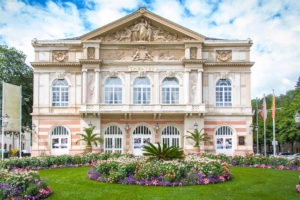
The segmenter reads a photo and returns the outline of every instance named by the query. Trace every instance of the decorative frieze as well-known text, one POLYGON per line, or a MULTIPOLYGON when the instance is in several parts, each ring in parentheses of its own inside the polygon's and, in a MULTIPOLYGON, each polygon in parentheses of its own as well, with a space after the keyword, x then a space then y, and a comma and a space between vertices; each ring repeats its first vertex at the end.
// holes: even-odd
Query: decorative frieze
POLYGON ((125 58, 124 54, 126 53, 123 51, 113 51, 115 52, 108 53, 107 58, 106 56, 105 60, 124 60, 125 58))
POLYGON ((95 48, 93 47, 88 47, 88 59, 94 59, 95 57, 95 48))
POLYGON ((68 61, 68 51, 64 50, 56 51, 55 49, 52 53, 53 61, 56 62, 64 62, 68 61))
POLYGON ((217 55, 216 56, 217 62, 232 62, 232 51, 230 50, 217 50, 216 53, 217 55))
POLYGON ((95 79, 94 72, 90 73, 88 75, 87 92, 87 99, 88 103, 92 103, 93 101, 94 93, 95 83, 95 79))
POLYGON ((197 83, 198 79, 197 75, 198 76, 197 72, 191 72, 190 75, 190 85, 189 83, 190 87, 190 103, 195 103, 196 99, 197 89, 197 83))
POLYGON ((147 47, 147 48, 143 46, 139 47, 135 49, 132 49, 133 54, 132 59, 132 61, 143 61, 147 60, 151 61, 153 60, 153 56, 151 54, 153 50, 153 48, 151 47, 147 47))
POLYGON ((228 78, 234 79, 235 77, 234 73, 230 72, 222 71, 224 72, 218 72, 214 73, 214 79, 230 79, 228 78))
POLYGON ((170 56, 169 53, 169 51, 164 52, 160 53, 159 58, 159 60, 181 60, 179 58, 173 55, 170 56))

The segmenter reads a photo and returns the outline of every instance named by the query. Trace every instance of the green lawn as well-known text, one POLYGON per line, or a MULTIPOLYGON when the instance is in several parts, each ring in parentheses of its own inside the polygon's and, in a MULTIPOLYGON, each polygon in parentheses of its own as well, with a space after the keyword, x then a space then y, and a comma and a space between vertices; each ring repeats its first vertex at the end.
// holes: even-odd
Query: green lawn
POLYGON ((296 193, 295 186, 298 182, 300 172, 294 171, 266 169, 231 167, 231 170, 234 175, 234 180, 225 183, 217 184, 178 187, 146 186, 127 185, 113 184, 109 184, 92 181, 87 178, 87 172, 91 167, 86 167, 82 168, 71 168, 63 169, 41 170, 40 175, 49 179, 49 185, 54 193, 47 199, 69 199, 71 200, 76 199, 80 200, 84 199, 89 200, 97 199, 122 200, 149 200, 153 199, 158 200, 172 200, 181 199, 186 200, 207 199, 212 200, 223 199, 221 200, 230 199, 244 200, 244 199, 287 200, 300 199, 300 194, 296 193))

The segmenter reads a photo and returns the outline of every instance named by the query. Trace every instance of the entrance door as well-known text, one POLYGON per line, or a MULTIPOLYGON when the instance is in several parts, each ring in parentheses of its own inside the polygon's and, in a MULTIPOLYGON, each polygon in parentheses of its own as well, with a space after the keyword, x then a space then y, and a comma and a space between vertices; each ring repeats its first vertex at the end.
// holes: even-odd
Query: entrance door
POLYGON ((60 126, 53 129, 51 136, 51 154, 54 155, 59 155, 68 154, 69 152, 69 134, 66 128, 60 126))
POLYGON ((216 153, 218 154, 222 153, 228 155, 228 156, 232 156, 233 154, 233 143, 232 130, 228 127, 220 127, 216 132, 216 153))
POLYGON ((104 152, 107 153, 116 153, 114 152, 122 153, 122 136, 123 138, 122 132, 120 128, 116 126, 110 126, 105 130, 104 137, 104 152))
POLYGON ((180 133, 178 129, 176 127, 172 126, 168 126, 164 128, 162 132, 162 144, 166 144, 168 148, 169 147, 171 146, 180 147, 180 133))
POLYGON ((149 127, 143 126, 139 126, 134 130, 133 135, 133 154, 136 155, 143 155, 142 149, 143 145, 147 145, 148 142, 152 142, 151 131, 147 128, 149 127))

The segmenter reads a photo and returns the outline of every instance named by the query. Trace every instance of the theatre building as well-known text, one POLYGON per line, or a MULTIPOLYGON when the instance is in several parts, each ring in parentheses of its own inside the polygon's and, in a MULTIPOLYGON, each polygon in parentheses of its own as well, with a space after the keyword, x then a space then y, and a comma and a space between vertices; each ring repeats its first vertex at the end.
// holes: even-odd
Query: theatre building
POLYGON ((37 127, 33 138, 32 155, 36 156, 44 153, 53 155, 82 153, 85 149, 85 142, 75 143, 80 137, 77 133, 83 133, 83 128, 88 126, 90 122, 95 128, 94 133, 99 133, 105 142, 99 147, 93 146, 93 152, 128 152, 137 155, 142 155, 141 147, 145 142, 160 143, 181 147, 187 152, 193 151, 194 142, 186 139, 187 131, 194 131, 195 122, 199 130, 203 129, 211 137, 211 142, 201 143, 201 152, 222 153, 229 155, 243 155, 254 151, 250 126, 252 120, 251 103, 251 68, 254 63, 250 61, 250 50, 252 43, 251 39, 239 40, 216 39, 204 36, 148 11, 144 7, 118 20, 78 37, 58 40, 45 40, 33 39, 32 43, 35 53, 35 61, 30 63, 34 68, 34 102, 32 115, 34 123, 37 127))

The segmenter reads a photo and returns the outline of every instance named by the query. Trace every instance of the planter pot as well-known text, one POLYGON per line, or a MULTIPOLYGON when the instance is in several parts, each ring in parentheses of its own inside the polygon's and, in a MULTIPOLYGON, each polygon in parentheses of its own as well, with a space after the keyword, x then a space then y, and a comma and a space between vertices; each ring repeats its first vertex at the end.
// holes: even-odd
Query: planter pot
POLYGON ((91 153, 92 151, 92 147, 86 147, 85 151, 88 153, 91 153))
POLYGON ((200 147, 193 147, 193 151, 196 153, 200 153, 200 147))

